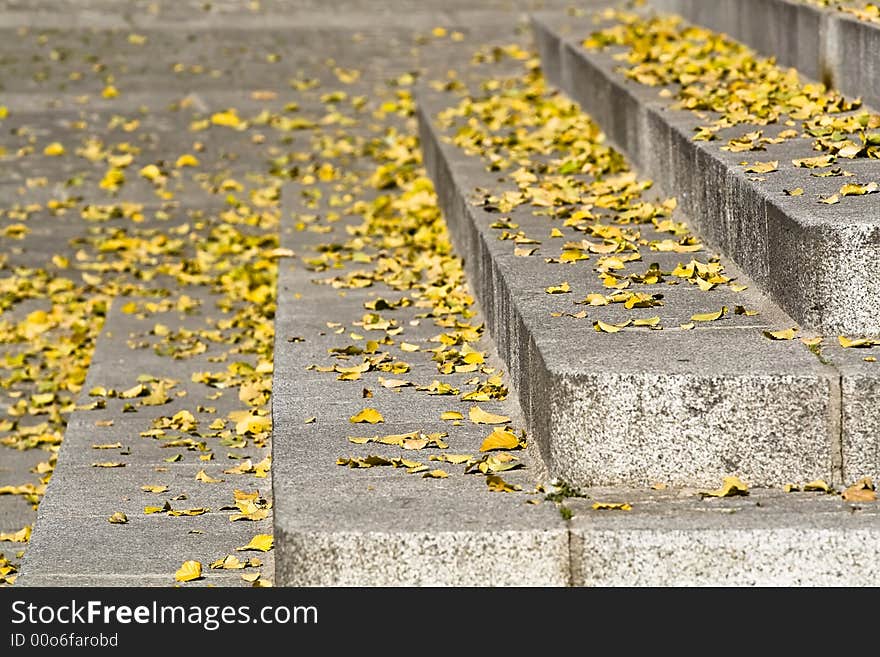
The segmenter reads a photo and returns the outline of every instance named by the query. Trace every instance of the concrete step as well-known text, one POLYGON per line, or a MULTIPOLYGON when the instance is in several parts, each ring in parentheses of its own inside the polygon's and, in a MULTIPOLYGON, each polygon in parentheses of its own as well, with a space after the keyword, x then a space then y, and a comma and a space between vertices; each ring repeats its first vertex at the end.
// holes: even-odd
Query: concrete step
MULTIPOLYGON (((526 505, 524 495, 489 492, 484 475, 463 473, 465 466, 428 460, 447 452, 480 456, 479 447, 492 428, 467 421, 469 407, 456 396, 430 396, 411 387, 390 390, 377 383, 383 372, 368 372, 357 382, 338 382, 335 374, 306 369, 315 365, 356 365, 360 358, 345 362, 329 357, 328 350, 353 341, 328 329, 326 322, 339 322, 351 331, 364 314, 364 302, 398 293, 380 289, 347 290, 344 299, 332 287, 313 283, 319 276, 302 265, 301 260, 316 256, 306 235, 291 231, 283 236, 281 245, 295 250, 299 257, 282 259, 279 268, 279 304, 276 319, 275 369, 273 389, 273 483, 275 498, 276 582, 286 586, 556 586, 568 585, 568 530, 552 504, 526 505), (402 434, 414 431, 447 433, 448 450, 403 451, 393 446, 352 444, 346 437, 402 434), (352 469, 336 465, 337 459, 375 454, 389 459, 403 457, 449 473, 446 479, 432 479, 397 468, 352 469), (367 406, 379 410, 385 421, 380 425, 354 425, 348 420, 367 406), (440 419, 444 411, 460 411, 466 420, 453 424, 440 419), (373 394, 368 400, 361 396, 365 387, 373 394)), ((405 375, 384 375, 425 386, 438 379, 464 392, 472 388, 463 383, 474 374, 441 376, 425 353, 399 353, 412 367, 405 375)), ((418 319, 420 309, 413 307, 381 313, 406 328, 399 339, 428 349, 439 328, 429 319, 418 319)), ((531 449, 525 454, 516 453, 526 469, 502 473, 503 480, 533 492, 542 466, 539 454, 531 449)), ((523 426, 514 394, 504 400, 480 405, 485 411, 510 417, 513 426, 523 426)), ((298 185, 285 187, 284 212, 313 214, 317 208, 301 208, 298 185)), ((490 355, 488 365, 499 368, 492 341, 486 334, 471 346, 490 355)), ((312 245, 333 241, 334 233, 316 235, 312 245)))
MULTIPOLYGON (((408 159, 415 131, 410 118, 392 115, 360 118, 341 132, 331 126, 319 130, 318 135, 342 135, 356 145, 350 156, 332 155, 327 161, 340 168, 343 179, 329 182, 299 180, 283 187, 281 245, 295 254, 280 260, 273 388, 273 471, 277 584, 302 586, 453 585, 461 586, 566 585, 569 581, 568 528, 553 504, 527 504, 543 498, 535 491, 543 470, 536 444, 510 452, 526 467, 499 473, 505 482, 522 489, 516 492, 494 492, 478 469, 467 475, 465 463, 442 461, 448 453, 481 459, 480 447, 493 428, 469 420, 471 407, 508 417, 502 426, 522 429, 521 412, 491 338, 484 330, 480 307, 466 303, 459 270, 444 246, 425 239, 441 232, 438 210, 427 180, 411 191, 392 182, 378 190, 370 181, 374 173, 395 168, 394 158, 408 159), (458 339, 485 355, 485 362, 469 371, 441 373, 429 350, 442 346, 436 336, 458 330, 447 319, 473 326, 471 337, 458 339), (394 375, 373 366, 355 381, 338 381, 339 374, 313 368, 361 365, 365 356, 330 351, 363 345, 368 339, 383 340, 377 352, 408 363, 408 371, 394 375), (446 449, 431 446, 410 450, 379 443, 357 444, 348 440, 414 432, 445 434, 446 449), (358 272, 382 272, 384 261, 398 261, 414 287, 396 287, 392 271, 365 287, 316 283, 358 272), (382 197, 396 207, 385 229, 375 226, 363 236, 363 253, 352 261, 347 257, 354 229, 374 208, 384 217, 382 197), (361 325, 369 303, 378 299, 412 299, 412 305, 377 311, 397 326, 368 330, 361 325), (371 456, 409 459, 423 465, 410 474, 405 467, 352 468, 336 464, 339 459, 371 456), (491 376, 504 377, 495 397, 474 403, 462 398, 491 376), (366 407, 377 409, 385 421, 375 425, 351 423, 351 418, 366 407), (422 288, 435 285, 451 305, 447 312, 429 300, 422 288), (423 259, 436 265, 427 269, 411 264, 410 250, 420 253, 413 236, 425 241, 423 259), (403 380, 410 384, 399 388, 381 386, 380 377, 403 380), (388 135, 381 143, 358 144, 376 134, 388 135), (460 412, 463 420, 442 420, 447 411, 460 412), (329 259, 326 271, 313 263, 322 256, 329 259), (391 160, 382 154, 386 145, 395 149, 391 160), (436 469, 440 478, 424 476, 436 469)), ((471 35, 453 48, 436 48, 419 56, 428 79, 440 79, 450 69, 469 77, 468 61, 475 49, 518 40, 512 16, 498 17, 492 35, 484 40, 471 35)), ((393 97, 393 88, 383 83, 383 70, 366 69, 351 91, 368 94, 379 104, 393 97)), ((400 174, 421 176, 416 152, 400 174)), ((395 61, 410 61, 408 52, 391 48, 395 61)))
POLYGON ((651 5, 660 11, 681 15, 689 21, 729 35, 766 55, 775 57, 781 65, 796 68, 803 74, 854 97, 860 97, 875 107, 880 106, 880 73, 874 63, 873 55, 880 47, 880 23, 860 18, 860 11, 865 3, 853 2, 818 2, 811 0, 717 0, 708 3, 698 0, 651 0, 651 5))
POLYGON ((659 188, 678 197, 682 207, 705 239, 732 259, 799 324, 825 333, 880 334, 880 253, 875 235, 880 227, 874 215, 880 196, 846 197, 836 206, 818 202, 838 191, 843 182, 867 183, 880 176, 880 165, 870 158, 838 159, 837 165, 855 174, 850 178, 811 176, 811 169, 795 167, 792 160, 817 156, 809 139, 791 139, 768 145, 760 153, 721 150, 727 141, 757 129, 770 138, 788 127, 781 123, 760 126, 746 123, 719 131, 715 141, 693 141, 694 134, 717 115, 672 109, 673 100, 658 94, 659 88, 642 85, 621 75, 613 50, 585 50, 580 43, 599 27, 591 20, 573 21, 564 16, 540 15, 533 22, 547 77, 583 106, 645 175, 653 177, 659 188), (748 172, 745 165, 757 161, 779 161, 779 171, 763 176, 748 172), (807 189, 801 196, 788 196, 784 190, 807 189))
MULTIPOLYGON (((822 348, 822 363, 796 342, 766 340, 761 330, 785 325, 786 316, 752 287, 736 294, 719 288, 706 293, 662 286, 664 306, 643 312, 660 314, 663 331, 598 333, 590 326, 595 320, 619 321, 627 315, 605 307, 573 306, 590 289, 590 274, 543 260, 558 256, 558 248, 545 238, 551 227, 567 230, 525 204, 504 213, 483 205, 487 197, 515 189, 508 178, 513 168, 489 171, 481 158, 465 154, 450 140, 464 124, 506 114, 478 106, 452 127, 436 117, 461 99, 425 91, 419 94, 420 134, 426 165, 434 180, 446 220, 503 361, 510 370, 531 434, 537 437, 550 475, 585 487, 546 488, 568 520, 571 586, 818 586, 857 585, 880 581, 880 572, 862 556, 875 550, 880 540, 880 519, 875 501, 854 502, 826 492, 786 492, 778 483, 787 477, 803 490, 811 459, 819 456, 834 464, 838 448, 854 470, 830 468, 847 481, 878 471, 875 440, 868 434, 835 439, 835 418, 842 415, 851 427, 853 405, 870 404, 874 393, 861 394, 840 368, 871 365, 849 350, 822 348), (741 303, 761 313, 719 329, 675 330, 709 299, 718 303, 741 303), (759 486, 732 497, 714 497, 722 472, 741 472, 740 464, 772 463, 777 469, 759 486), (519 257, 493 224, 500 221, 513 224, 527 236, 541 240, 533 257, 519 257), (544 287, 571 280, 574 295, 547 296, 544 287), (834 382, 843 382, 847 404, 841 410, 834 382), (583 308, 587 318, 568 317, 583 308), (796 408, 811 409, 798 419, 796 408), (613 486, 594 485, 607 479, 613 486)), ((554 137, 528 116, 506 118, 518 127, 516 142, 525 143, 538 133, 547 145, 554 137)), ((749 281, 724 257, 725 271, 743 285, 749 281)), ((500 79, 498 87, 516 106, 515 86, 500 79)), ((566 157, 567 146, 543 154, 541 163, 566 157)), ((664 253, 652 253, 639 264, 645 267, 655 258, 665 264, 664 253)), ((509 133, 503 122, 493 134, 502 142, 509 133)), ((640 224, 642 242, 651 242, 654 233, 640 224)), ((659 291, 655 286, 631 286, 632 291, 659 291)), ((482 139, 483 148, 494 153, 491 138, 482 139)), ((706 251, 692 255, 699 261, 708 257, 706 251)))
MULTIPOLYGON (((125 299, 114 302, 97 343, 78 409, 70 416, 54 474, 38 510, 38 516, 18 584, 26 586, 83 586, 174 585, 174 573, 185 560, 195 559, 203 563, 203 584, 247 586, 236 570, 209 570, 209 564, 232 553, 244 559, 253 554, 235 552, 257 534, 271 534, 271 517, 256 521, 229 522, 235 507, 234 490, 257 491, 271 501, 269 478, 255 478, 254 474, 226 474, 222 472, 247 461, 258 463, 269 455, 269 445, 258 446, 232 432, 227 441, 206 425, 243 407, 234 388, 222 390, 191 381, 193 373, 225 370, 226 364, 209 360, 225 352, 223 345, 210 344, 206 352, 182 361, 159 355, 152 348, 132 350, 130 340, 158 341, 148 333, 158 321, 173 330, 208 328, 201 313, 183 316, 173 311, 138 316, 122 311, 124 304, 135 299, 125 299), (95 386, 122 391, 135 385, 140 374, 177 381, 164 405, 141 406, 138 399, 106 398, 106 408, 87 408, 100 398, 88 394, 95 386), (199 426, 191 431, 169 429, 163 437, 144 437, 159 416, 169 418, 182 411, 191 412, 199 426), (208 508, 200 515, 171 517, 163 513, 145 514, 145 507, 162 505, 167 501, 177 510, 208 508), (111 524, 107 519, 117 511, 127 515, 128 524, 111 524), (195 476, 202 470, 218 483, 200 482, 195 476), (167 486, 163 493, 144 491, 143 486, 167 486), (123 467, 95 467, 94 463, 124 463, 123 467), (184 441, 179 447, 165 445, 175 440, 184 441), (134 413, 123 410, 125 404, 134 407, 134 413), (95 450, 94 445, 112 446, 95 450)), ((198 287, 180 291, 202 301, 207 315, 216 299, 198 287)), ((272 554, 259 554, 267 580, 273 576, 272 554)))
POLYGON ((880 517, 877 502, 849 503, 838 496, 817 492, 786 493, 779 490, 751 490, 748 495, 720 499, 700 496, 699 490, 634 491, 594 489, 587 492, 587 499, 567 499, 564 504, 572 511, 571 532, 572 585, 577 586, 681 587, 704 586, 729 587, 780 587, 877 586, 880 574, 876 560, 865 558, 880 546, 880 517), (631 511, 593 509, 595 503, 630 503, 631 511))
MULTIPOLYGON (((721 259, 728 276, 751 288, 740 293, 721 286, 706 293, 691 285, 632 285, 627 291, 664 294, 662 307, 627 312, 615 304, 599 307, 573 305, 588 294, 609 292, 577 266, 546 263, 543 258, 558 255, 551 245, 532 257, 516 257, 509 242, 499 241, 498 213, 482 209, 474 199, 475 190, 500 195, 505 188, 481 162, 448 143, 435 118, 452 101, 427 94, 420 96, 419 114, 422 146, 445 216, 502 356, 517 388, 530 432, 537 437, 551 473, 575 485, 645 485, 657 480, 678 485, 705 485, 733 472, 759 485, 778 485, 804 476, 831 477, 874 472, 878 465, 875 442, 869 435, 878 418, 869 408, 870 392, 846 380, 846 427, 841 430, 841 371, 817 359, 800 341, 770 341, 761 332, 793 324, 782 311, 754 289, 727 259, 721 259), (681 331, 695 313, 737 304, 759 311, 755 316, 729 315, 721 322, 681 331), (612 334, 592 330, 596 319, 611 324, 650 314, 659 316, 663 331, 632 328, 612 334), (573 294, 548 295, 544 289, 570 280, 573 294), (586 310, 586 317, 557 316, 586 310)), ((543 238, 550 230, 547 218, 534 216, 527 204, 504 214, 528 236, 543 238)), ((663 271, 671 271, 681 259, 708 260, 707 251, 690 255, 645 253, 639 270, 656 260, 663 271)), ((661 239, 648 226, 640 227, 642 241, 661 239)))

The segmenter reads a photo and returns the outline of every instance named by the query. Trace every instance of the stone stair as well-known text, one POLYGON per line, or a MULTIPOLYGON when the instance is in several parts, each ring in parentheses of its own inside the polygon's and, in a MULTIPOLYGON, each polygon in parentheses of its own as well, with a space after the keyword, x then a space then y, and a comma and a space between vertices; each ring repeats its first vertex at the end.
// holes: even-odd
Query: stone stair
MULTIPOLYGON (((870 555, 880 543, 880 514, 868 478, 880 476, 880 377, 871 346, 880 329, 874 192, 827 200, 847 182, 864 186, 880 177, 874 159, 838 157, 834 164, 855 176, 817 177, 790 161, 817 156, 810 138, 761 143, 764 150, 731 152, 720 147, 750 131, 772 139, 801 122, 725 127, 703 142, 691 136, 720 115, 673 109, 676 85, 647 86, 623 74, 622 47, 586 48, 583 40, 621 20, 607 1, 487 3, 371 3, 349 0, 332 16, 322 6, 264 1, 256 10, 235 2, 129 3, 0 2, 3 103, 9 106, 7 151, 32 146, 36 155, 0 161, 4 207, 32 204, 25 237, 0 233, 7 271, 65 273, 55 255, 68 257, 87 330, 76 351, 86 379, 57 394, 64 411, 49 427, 65 434, 35 518, 19 494, 0 498, 0 532, 34 524, 30 543, 0 543, 25 552, 16 586, 174 586, 176 571, 186 559, 201 562, 203 577, 185 586, 859 586, 880 584, 880 569, 870 555), (141 146, 118 195, 98 185, 108 167, 71 154, 87 134, 141 146), (83 221, 85 207, 122 201, 143 205, 142 215, 83 221), (146 254, 142 244, 162 234, 182 237, 180 247, 146 254), (273 534, 274 549, 241 551, 253 536, 273 534), (195 336, 206 346, 180 359, 168 353, 195 336), (211 118, 233 107, 244 125, 225 127, 211 118), (164 187, 137 172, 150 162, 160 165, 164 187), (60 157, 41 157, 42 147, 57 140, 69 151, 60 157), (198 156, 196 167, 173 166, 184 152, 198 156), (120 95, 104 99, 109 73, 120 95), (70 203, 65 213, 48 208, 52 198, 70 203), (772 160, 779 170, 745 171, 772 160), (95 60, 105 68, 76 77, 95 60), (138 118, 130 134, 119 125, 138 118)), ((880 107, 869 51, 878 26, 837 9, 791 0, 658 0, 627 12, 642 22, 662 11, 725 33, 805 75, 880 107)), ((0 455, 0 485, 40 481, 28 450, 0 455)), ((11 304, 2 319, 19 323, 46 300, 37 293, 11 304)), ((7 389, 32 401, 40 384, 27 380, 7 389)), ((5 213, 0 229, 19 220, 5 213)))

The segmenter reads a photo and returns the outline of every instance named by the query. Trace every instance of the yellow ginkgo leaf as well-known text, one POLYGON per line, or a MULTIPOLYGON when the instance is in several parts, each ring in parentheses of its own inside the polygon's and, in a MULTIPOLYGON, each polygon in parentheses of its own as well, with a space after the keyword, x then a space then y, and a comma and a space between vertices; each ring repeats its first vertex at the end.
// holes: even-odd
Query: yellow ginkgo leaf
POLYGON ((844 348, 865 348, 873 346, 876 342, 867 338, 850 338, 840 335, 838 339, 840 346, 844 348))
POLYGON ((716 312, 704 313, 695 314, 691 316, 691 321, 696 322, 707 322, 719 320, 727 313, 727 306, 722 306, 722 308, 716 312))
POLYGON ((65 148, 61 143, 57 142, 53 142, 44 147, 43 153, 48 156, 62 156, 65 152, 65 148))
POLYGON ((373 408, 364 408, 363 410, 350 417, 350 422, 355 423, 367 423, 374 424, 384 422, 384 418, 379 411, 373 408))
POLYGON ((791 328, 787 329, 774 331, 768 331, 766 330, 762 331, 763 335, 769 339, 774 340, 791 340, 795 337, 797 330, 796 328, 791 328))
POLYGON ((177 570, 175 574, 175 580, 178 582, 186 582, 201 579, 202 575, 202 565, 199 561, 189 560, 183 563, 180 569, 177 570))
POLYGON ((496 424, 504 424, 510 422, 510 417, 504 415, 500 415, 489 413, 483 410, 478 406, 472 406, 469 411, 469 419, 476 424, 487 424, 491 425, 496 424))
POLYGON ((564 282, 554 286, 550 286, 545 289, 546 293, 551 294, 557 294, 570 293, 571 289, 568 282, 564 282))
POLYGON ((501 477, 497 475, 486 475, 486 482, 488 489, 492 492, 516 492, 521 490, 521 486, 511 484, 507 482, 501 477))
POLYGON ((718 489, 710 491, 704 491, 699 494, 703 497, 728 497, 744 495, 748 495, 748 486, 735 476, 724 477, 722 487, 718 489))
POLYGON ((820 479, 806 483, 803 487, 803 491, 819 491, 827 493, 833 493, 834 491, 824 480, 820 479))
POLYGON ((235 109, 230 109, 226 111, 213 114, 211 118, 211 123, 220 126, 236 128, 241 126, 242 122, 235 109))
POLYGON ((129 521, 125 513, 116 511, 107 520, 112 524, 125 524, 129 521))
POLYGON ((204 469, 202 469, 196 475, 195 479, 203 483, 220 483, 224 480, 212 477, 206 473, 204 469))
POLYGON ((423 473, 422 478, 439 478, 441 479, 446 478, 450 475, 447 472, 441 469, 435 469, 423 473))
POLYGON ((445 411, 441 413, 440 419, 445 421, 452 420, 463 420, 463 414, 457 411, 445 411))
POLYGON ((769 161, 765 162, 756 162, 745 169, 745 172, 764 174, 776 171, 778 171, 778 161, 769 161))
POLYGON ((594 328, 597 332, 616 333, 630 325, 631 321, 627 321, 622 323, 614 324, 607 323, 600 320, 597 320, 594 324, 594 328))
POLYGON ((880 187, 876 182, 871 182, 865 185, 849 183, 842 185, 838 193, 842 196, 852 196, 863 195, 877 192, 880 187))
POLYGON ((482 452, 501 449, 506 450, 516 449, 520 447, 520 442, 516 435, 509 431, 497 429, 484 439, 479 450, 482 452))
POLYGON ((871 502, 876 501, 877 497, 874 485, 870 477, 865 477, 846 488, 842 494, 843 499, 848 502, 871 502))
POLYGON ((630 511, 633 507, 628 503, 594 502, 592 506, 593 510, 613 510, 630 511))
POLYGON ((190 167, 194 167, 199 165, 199 160, 194 155, 190 154, 183 154, 177 158, 175 165, 177 168, 190 167))
POLYGON ((274 545, 274 540, 272 534, 259 534, 254 536, 248 544, 242 547, 237 548, 237 551, 248 551, 250 550, 266 552, 270 551, 274 545))

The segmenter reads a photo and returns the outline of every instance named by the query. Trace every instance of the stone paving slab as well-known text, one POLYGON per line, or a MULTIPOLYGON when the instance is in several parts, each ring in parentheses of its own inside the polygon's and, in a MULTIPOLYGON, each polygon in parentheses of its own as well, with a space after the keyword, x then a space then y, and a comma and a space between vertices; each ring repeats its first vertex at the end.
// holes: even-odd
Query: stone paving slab
POLYGON ((588 499, 569 499, 564 502, 572 511, 572 574, 574 586, 627 587, 663 586, 772 587, 876 586, 880 579, 880 570, 873 556, 880 544, 880 519, 876 501, 862 504, 844 502, 838 496, 815 492, 784 493, 780 490, 756 490, 743 497, 701 499, 698 490, 636 491, 598 489, 587 491, 588 499), (594 501, 631 504, 631 511, 593 510, 594 501))

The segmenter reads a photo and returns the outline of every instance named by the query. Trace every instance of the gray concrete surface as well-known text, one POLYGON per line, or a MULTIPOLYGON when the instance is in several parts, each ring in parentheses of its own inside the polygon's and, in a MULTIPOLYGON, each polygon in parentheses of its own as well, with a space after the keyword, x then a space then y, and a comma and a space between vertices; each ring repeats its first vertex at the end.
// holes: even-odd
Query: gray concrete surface
POLYGON ((574 586, 675 587, 872 587, 880 583, 880 569, 873 555, 880 544, 880 522, 876 502, 860 504, 843 502, 840 497, 819 492, 752 491, 744 497, 700 499, 699 491, 626 491, 590 490, 587 499, 566 500, 574 515, 571 523, 573 582, 574 586), (631 511, 593 510, 592 501, 630 503, 631 511))

